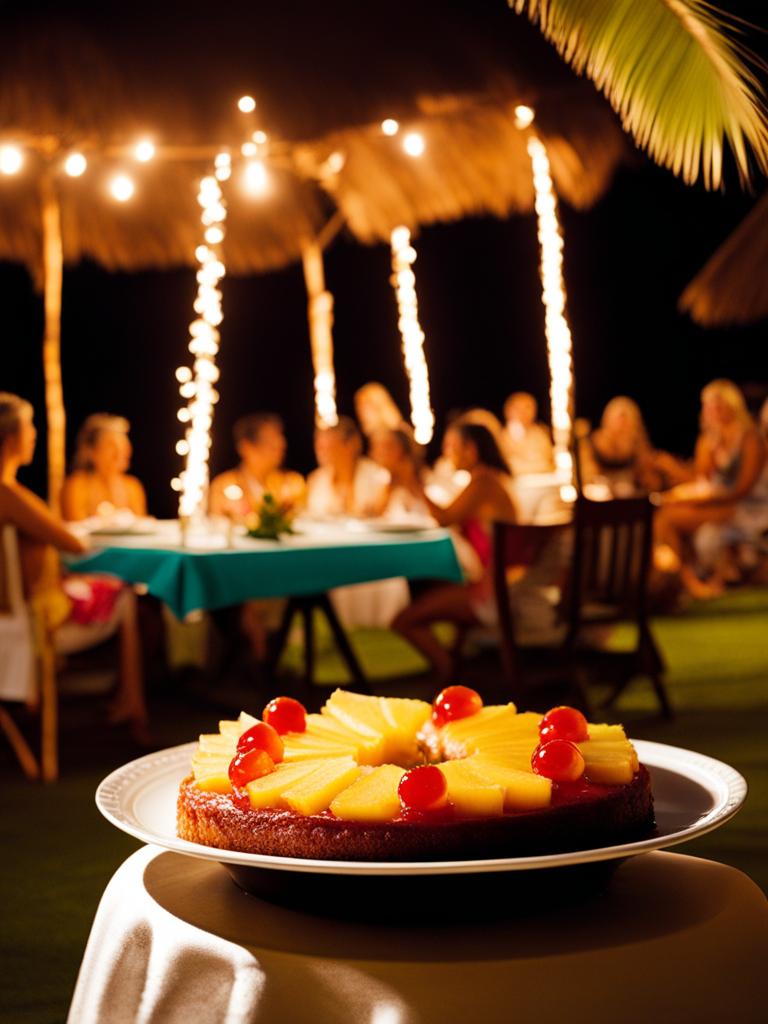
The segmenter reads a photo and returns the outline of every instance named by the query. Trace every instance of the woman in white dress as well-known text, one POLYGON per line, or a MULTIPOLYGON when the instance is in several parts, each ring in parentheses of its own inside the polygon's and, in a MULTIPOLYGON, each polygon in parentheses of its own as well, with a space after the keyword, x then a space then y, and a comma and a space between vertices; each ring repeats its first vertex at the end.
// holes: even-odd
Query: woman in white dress
MULTIPOLYGON (((369 518, 380 515, 386 503, 389 475, 386 470, 362 454, 362 438, 355 421, 341 416, 336 426, 316 431, 315 450, 319 467, 309 475, 307 482, 307 512, 309 516, 326 519, 369 518)), ((346 628, 386 628, 393 617, 408 601, 407 583, 401 577, 333 589, 330 596, 337 614, 346 628)))

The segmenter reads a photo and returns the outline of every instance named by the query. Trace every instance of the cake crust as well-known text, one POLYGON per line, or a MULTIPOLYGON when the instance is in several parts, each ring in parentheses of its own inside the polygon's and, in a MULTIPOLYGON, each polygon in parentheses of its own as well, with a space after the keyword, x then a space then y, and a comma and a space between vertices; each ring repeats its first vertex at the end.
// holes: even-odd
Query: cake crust
POLYGON ((655 825, 649 772, 642 764, 631 782, 625 785, 561 787, 550 807, 533 811, 509 813, 493 818, 469 818, 422 816, 383 823, 366 823, 341 820, 328 813, 306 816, 287 810, 240 807, 231 795, 201 791, 190 775, 180 786, 177 808, 177 828, 179 837, 196 843, 227 850, 272 856, 328 860, 381 861, 420 861, 481 859, 558 853, 614 845, 651 835, 655 825))

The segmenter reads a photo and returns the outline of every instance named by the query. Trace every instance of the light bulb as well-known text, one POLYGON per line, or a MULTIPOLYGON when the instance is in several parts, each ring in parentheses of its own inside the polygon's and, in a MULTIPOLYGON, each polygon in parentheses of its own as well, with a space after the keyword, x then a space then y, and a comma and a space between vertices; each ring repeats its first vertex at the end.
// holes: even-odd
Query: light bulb
POLYGON ((397 134, 399 130, 399 125, 398 121, 392 118, 387 118, 381 122, 381 129, 383 133, 388 136, 393 136, 397 134))
POLYGON ((265 164, 259 160, 251 160, 245 165, 244 180, 245 188, 250 193, 254 195, 263 195, 268 190, 269 182, 269 176, 265 164))
POLYGON ((417 131, 407 133, 403 140, 403 148, 407 155, 414 157, 419 157, 425 152, 425 141, 423 136, 417 131))
POLYGON ((21 150, 15 145, 4 145, 0 147, 0 172, 6 175, 12 175, 18 172, 21 168, 23 164, 23 155, 21 150))
POLYGON ((149 162, 154 156, 156 151, 153 143, 149 139, 144 139, 137 144, 134 151, 135 158, 141 162, 149 162))
POLYGON ((120 202, 124 202, 128 200, 133 196, 135 189, 134 184, 130 177, 124 174, 118 174, 110 181, 110 190, 114 198, 120 202))
POLYGON ((87 167, 87 159, 81 152, 73 152, 65 159, 64 168, 66 174, 72 177, 78 177, 83 174, 87 167))
POLYGON ((520 129, 528 127, 534 120, 535 114, 532 108, 526 105, 521 104, 516 106, 514 110, 515 118, 515 126, 520 129))
POLYGON ((251 95, 243 95, 238 101, 237 105, 239 110, 244 113, 250 113, 254 111, 256 107, 256 101, 251 95))

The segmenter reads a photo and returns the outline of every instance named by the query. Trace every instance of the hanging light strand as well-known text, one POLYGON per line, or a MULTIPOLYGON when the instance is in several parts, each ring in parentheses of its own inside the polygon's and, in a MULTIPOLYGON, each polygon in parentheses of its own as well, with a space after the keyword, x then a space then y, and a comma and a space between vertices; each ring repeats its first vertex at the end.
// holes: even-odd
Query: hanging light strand
POLYGON ((216 362, 220 339, 219 326, 222 321, 222 294, 218 286, 225 272, 221 247, 225 232, 226 208, 219 183, 213 175, 201 179, 198 199, 205 242, 196 248, 195 255, 199 265, 196 277, 198 288, 193 310, 199 315, 189 325, 190 340, 189 350, 193 357, 192 368, 180 367, 176 372, 180 395, 188 401, 178 412, 178 419, 187 425, 184 439, 176 444, 177 453, 186 456, 185 468, 171 485, 180 492, 178 513, 182 519, 204 515, 209 478, 208 466, 214 405, 219 400, 215 385, 220 375, 216 362))
POLYGON ((557 201, 552 180, 549 160, 545 146, 534 133, 528 137, 527 149, 532 164, 538 236, 540 248, 540 269, 550 376, 550 402, 556 466, 565 480, 570 483, 572 474, 572 459, 570 449, 572 425, 573 372, 572 357, 572 337, 566 313, 566 294, 563 273, 563 238, 557 210, 557 201))
POLYGON ((415 277, 412 267, 417 255, 411 244, 410 230, 402 226, 395 229, 391 234, 392 266, 393 270, 392 283, 396 293, 399 314, 398 325, 401 335, 406 372, 409 380, 411 416, 415 439, 420 444, 426 444, 432 439, 435 419, 431 407, 428 369, 423 349, 424 335, 418 320, 418 306, 415 285, 415 277))

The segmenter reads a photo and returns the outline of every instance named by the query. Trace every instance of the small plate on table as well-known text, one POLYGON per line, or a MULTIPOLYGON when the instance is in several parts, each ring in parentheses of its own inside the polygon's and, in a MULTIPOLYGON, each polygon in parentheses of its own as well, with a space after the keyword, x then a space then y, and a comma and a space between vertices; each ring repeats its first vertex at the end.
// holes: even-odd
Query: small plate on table
POLYGON ((96 805, 114 826, 143 841, 182 854, 222 863, 243 889, 276 902, 321 910, 324 914, 363 905, 367 916, 402 915, 404 905, 443 906, 448 895, 452 906, 494 906, 503 874, 504 892, 518 902, 521 893, 533 894, 584 891, 605 884, 614 868, 625 858, 670 847, 701 836, 727 822, 740 808, 747 794, 747 783, 735 769, 710 757, 676 747, 645 741, 633 741, 640 759, 651 772, 657 827, 653 836, 619 845, 554 854, 479 860, 413 862, 332 861, 268 856, 211 848, 176 837, 176 801, 180 782, 188 775, 196 742, 156 752, 122 766, 105 778, 96 791, 96 805), (536 886, 530 872, 541 882, 536 886))

